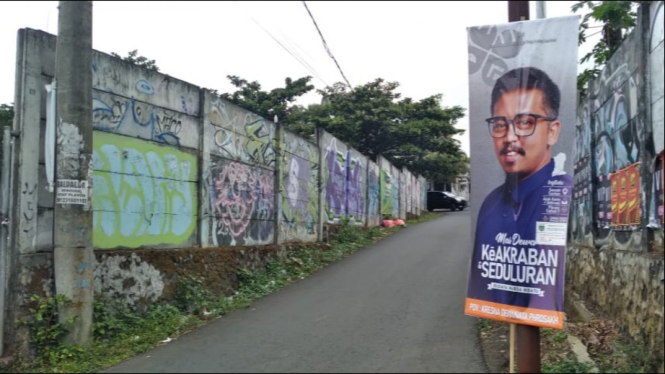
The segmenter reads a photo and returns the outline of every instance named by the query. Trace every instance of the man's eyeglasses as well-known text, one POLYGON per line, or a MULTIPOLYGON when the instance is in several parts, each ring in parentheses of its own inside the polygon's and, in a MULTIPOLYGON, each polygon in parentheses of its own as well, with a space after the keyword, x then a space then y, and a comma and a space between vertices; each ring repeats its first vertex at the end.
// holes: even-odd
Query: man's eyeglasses
POLYGON ((512 120, 511 120, 503 116, 494 117, 486 119, 491 136, 495 138, 504 138, 508 133, 510 124, 512 123, 516 136, 523 137, 531 136, 535 132, 536 124, 540 118, 549 122, 556 120, 556 118, 547 117, 536 114, 519 114, 512 120))

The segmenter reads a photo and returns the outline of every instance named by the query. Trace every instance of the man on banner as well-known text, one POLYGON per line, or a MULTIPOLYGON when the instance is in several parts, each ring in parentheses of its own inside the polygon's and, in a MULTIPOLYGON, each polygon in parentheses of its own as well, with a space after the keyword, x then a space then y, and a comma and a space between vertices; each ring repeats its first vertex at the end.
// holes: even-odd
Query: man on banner
POLYGON ((562 125, 559 119, 560 90, 545 72, 533 67, 522 67, 507 72, 496 81, 491 94, 491 117, 485 120, 496 157, 505 174, 505 181, 485 198, 479 212, 471 265, 473 274, 469 278, 468 298, 523 308, 553 311, 561 311, 563 306, 563 289, 556 282, 563 279, 563 268, 558 258, 564 256, 567 227, 568 207, 571 201, 572 179, 564 170, 566 156, 563 152, 552 158, 551 148, 557 143, 562 125))

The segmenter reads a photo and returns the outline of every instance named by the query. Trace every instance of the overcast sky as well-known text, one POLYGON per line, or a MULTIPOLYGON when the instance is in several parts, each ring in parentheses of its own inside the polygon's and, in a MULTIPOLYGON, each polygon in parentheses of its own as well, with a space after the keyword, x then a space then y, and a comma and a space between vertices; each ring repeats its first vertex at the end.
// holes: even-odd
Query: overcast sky
MULTIPOLYGON (((226 75, 237 75, 249 80, 257 80, 267 90, 283 85, 286 77, 297 78, 309 75, 314 76, 313 84, 319 89, 343 79, 325 50, 320 38, 301 1, 283 2, 93 2, 93 48, 107 53, 115 52, 124 56, 129 50, 138 49, 140 54, 156 60, 162 72, 199 86, 226 92, 233 91, 226 75), (291 51, 286 51, 275 39, 291 51)), ((507 22, 507 2, 336 2, 307 2, 331 50, 352 85, 361 85, 379 77, 400 83, 399 93, 417 100, 438 93, 444 94, 443 106, 468 106, 467 51, 466 27, 507 22)), ((0 103, 13 103, 17 30, 21 28, 34 28, 57 34, 57 1, 39 2, 0 2, 0 45, 3 57, 0 61, 0 103)), ((570 8, 576 1, 547 1, 547 17, 571 15, 570 8)), ((319 94, 311 93, 298 100, 303 105, 320 102, 319 94)), ((464 150, 468 153, 469 142, 466 134, 460 138, 464 150)), ((597 37, 593 37, 579 53, 590 50, 597 37)), ((469 124, 466 118, 458 123, 459 128, 467 129, 469 124)), ((535 2, 531 1, 531 17, 535 19, 535 2)))

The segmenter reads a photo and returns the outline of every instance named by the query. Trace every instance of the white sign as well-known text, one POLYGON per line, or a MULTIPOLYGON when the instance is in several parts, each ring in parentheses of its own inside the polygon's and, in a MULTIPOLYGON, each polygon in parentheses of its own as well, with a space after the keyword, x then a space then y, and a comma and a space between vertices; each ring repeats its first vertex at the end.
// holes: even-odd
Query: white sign
POLYGON ((541 245, 566 246, 567 223, 540 222, 536 222, 536 243, 541 245))
POLYGON ((57 180, 56 204, 71 205, 86 205, 88 202, 88 190, 87 181, 81 180, 57 180))

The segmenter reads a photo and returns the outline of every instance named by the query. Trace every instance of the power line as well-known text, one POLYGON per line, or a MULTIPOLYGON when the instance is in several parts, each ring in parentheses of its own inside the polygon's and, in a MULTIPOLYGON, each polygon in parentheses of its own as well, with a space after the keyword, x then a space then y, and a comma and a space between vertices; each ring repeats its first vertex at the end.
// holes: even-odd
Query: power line
POLYGON ((336 59, 330 50, 325 39, 320 30, 313 16, 306 3, 307 2, 303 0, 302 2, 306 9, 316 28, 322 40, 324 47, 326 50, 329 56, 332 58, 340 72, 342 76, 351 90, 353 90, 353 88, 346 77, 336 59))
POLYGON ((287 52, 312 74, 327 86, 330 86, 326 81, 322 79, 319 73, 308 63, 295 50, 295 54, 291 49, 286 46, 279 40, 268 30, 251 15, 244 7, 244 6, 237 1, 234 1, 235 4, 240 5, 243 10, 249 18, 267 34, 287 52))

